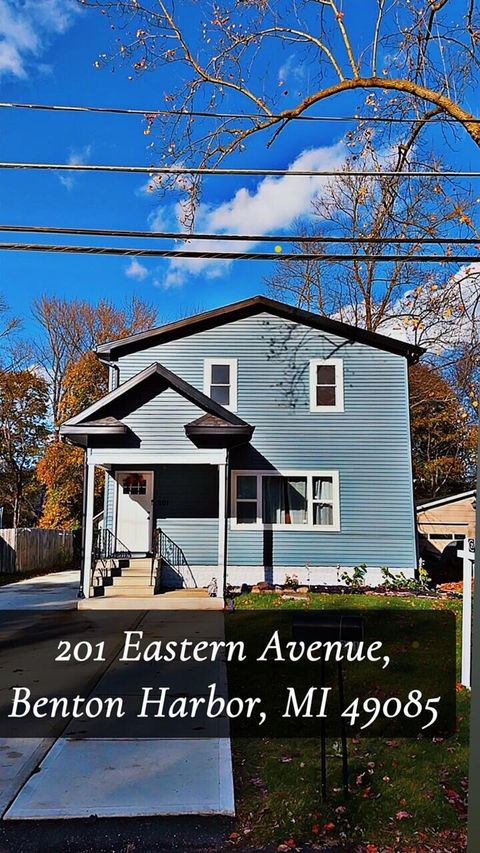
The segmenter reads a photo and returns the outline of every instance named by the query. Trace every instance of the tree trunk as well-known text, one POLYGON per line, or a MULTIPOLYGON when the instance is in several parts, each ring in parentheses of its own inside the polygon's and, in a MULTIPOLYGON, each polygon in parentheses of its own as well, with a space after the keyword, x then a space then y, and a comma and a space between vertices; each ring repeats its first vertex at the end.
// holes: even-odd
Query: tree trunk
POLYGON ((20 472, 15 479, 14 511, 13 514, 13 527, 16 528, 20 526, 21 517, 22 501, 22 478, 20 472))

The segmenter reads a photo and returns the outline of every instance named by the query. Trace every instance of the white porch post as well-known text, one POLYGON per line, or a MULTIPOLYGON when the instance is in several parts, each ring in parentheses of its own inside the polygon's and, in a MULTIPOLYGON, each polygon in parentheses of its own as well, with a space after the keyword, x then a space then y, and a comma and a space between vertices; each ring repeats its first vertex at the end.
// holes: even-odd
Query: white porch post
POLYGON ((226 504, 226 463, 218 464, 219 489, 218 504, 218 563, 219 577, 218 579, 219 593, 223 598, 225 594, 224 585, 224 572, 225 550, 225 526, 226 516, 225 512, 226 504))
POLYGON ((95 470, 95 464, 87 460, 86 471, 86 499, 84 549, 83 586, 83 594, 84 598, 90 597, 91 574, 92 568, 93 530, 94 502, 95 470))

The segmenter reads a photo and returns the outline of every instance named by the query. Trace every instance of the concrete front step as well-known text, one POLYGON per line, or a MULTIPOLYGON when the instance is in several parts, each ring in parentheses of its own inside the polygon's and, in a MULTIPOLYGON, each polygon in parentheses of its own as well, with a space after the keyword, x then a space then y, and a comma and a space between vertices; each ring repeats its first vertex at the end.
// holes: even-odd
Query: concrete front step
POLYGON ((136 572, 130 575, 130 570, 126 570, 124 574, 113 579, 113 587, 121 587, 130 585, 139 586, 150 586, 150 580, 151 576, 150 573, 142 573, 136 572))
POLYGON ((166 590, 161 590, 156 594, 156 598, 160 597, 171 600, 172 599, 192 599, 196 600, 209 598, 208 593, 206 589, 164 589, 166 590))
POLYGON ((121 586, 116 583, 114 585, 104 587, 104 597, 142 597, 149 598, 154 596, 154 587, 146 584, 130 584, 121 586))
POLYGON ((101 596, 78 600, 78 609, 99 610, 132 610, 147 611, 151 610, 180 611, 186 611, 211 610, 220 611, 224 609, 224 602, 222 598, 215 598, 196 596, 172 596, 168 594, 161 594, 148 597, 101 596))

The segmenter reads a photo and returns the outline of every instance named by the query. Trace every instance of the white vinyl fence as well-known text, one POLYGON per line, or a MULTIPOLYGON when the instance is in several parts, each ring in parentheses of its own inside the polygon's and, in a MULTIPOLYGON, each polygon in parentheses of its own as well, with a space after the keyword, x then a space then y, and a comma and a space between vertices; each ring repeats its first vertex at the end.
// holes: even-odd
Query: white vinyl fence
POLYGON ((5 528, 0 528, 0 573, 19 573, 47 569, 62 569, 73 560, 74 535, 72 531, 54 530, 35 528, 19 528, 15 529, 5 528))

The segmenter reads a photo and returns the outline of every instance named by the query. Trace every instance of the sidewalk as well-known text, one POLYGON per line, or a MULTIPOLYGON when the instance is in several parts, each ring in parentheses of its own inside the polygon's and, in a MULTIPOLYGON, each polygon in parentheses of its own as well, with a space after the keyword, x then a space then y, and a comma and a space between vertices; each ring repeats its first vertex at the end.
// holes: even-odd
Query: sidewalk
MULTIPOLYGON (((68 725, 57 739, 0 739, 0 813, 4 821, 101 817, 133 817, 163 815, 234 815, 234 796, 230 741, 227 737, 143 739, 83 738, 68 725)), ((55 609, 76 610, 77 575, 71 571, 0 587, 0 610, 20 610, 40 612, 55 609)), ((95 688, 95 694, 105 693, 118 675, 118 661, 113 661, 105 670, 95 688)), ((174 629, 188 636, 191 614, 179 612, 174 629)), ((36 664, 27 656, 29 669, 36 664)), ((195 683, 188 690, 195 696, 195 683)), ((26 665, 20 655, 21 667, 26 665)))

